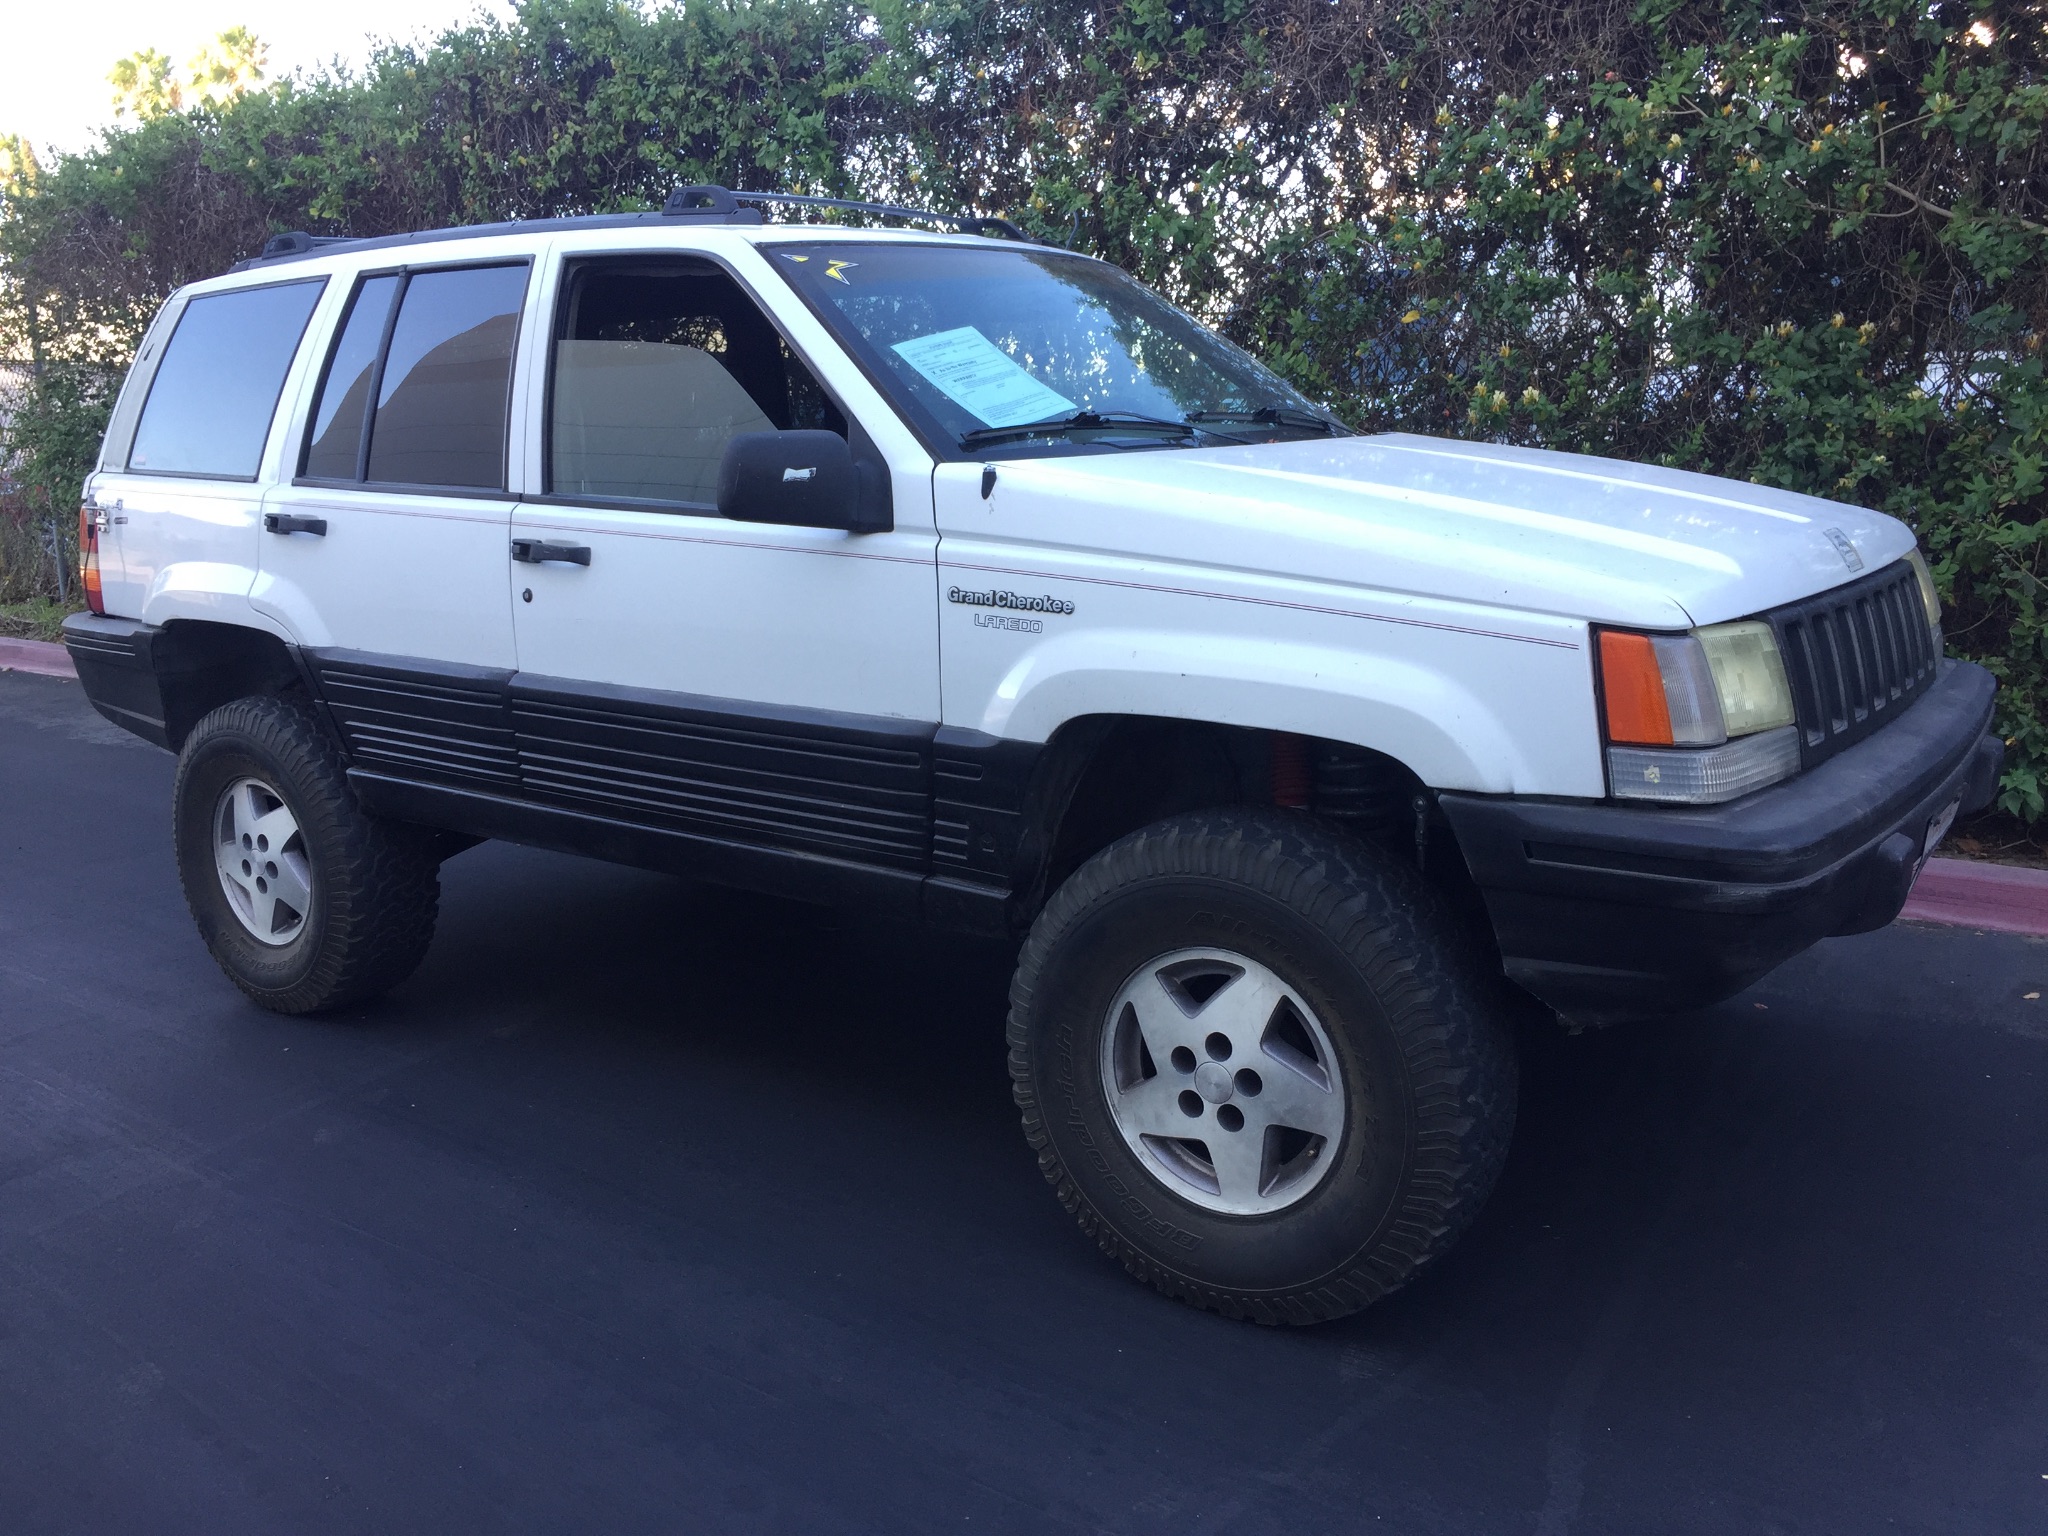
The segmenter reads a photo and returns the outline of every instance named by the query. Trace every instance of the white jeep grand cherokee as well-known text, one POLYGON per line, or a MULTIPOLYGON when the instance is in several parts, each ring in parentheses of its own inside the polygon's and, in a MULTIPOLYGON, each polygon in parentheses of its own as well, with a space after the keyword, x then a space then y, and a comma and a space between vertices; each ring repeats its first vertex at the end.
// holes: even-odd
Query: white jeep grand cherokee
POLYGON ((1660 468, 1404 435, 1355 436, 1252 359, 1104 263, 1022 241, 995 219, 942 235, 764 222, 751 196, 686 187, 662 211, 341 241, 282 235, 233 272, 174 294, 142 345, 84 497, 85 575, 94 610, 65 631, 86 690, 105 715, 177 754, 175 854, 200 933, 232 981, 280 1012, 335 1008, 401 982, 430 942, 441 858, 496 836, 1021 940, 1008 1042, 1026 1134, 1058 1196, 1106 1250, 1163 1292, 1237 1316, 1302 1323, 1350 1312, 1408 1281, 1468 1224, 1500 1169, 1516 1109, 1510 1016, 1525 993, 1576 1025, 1638 1017, 1726 998, 1817 939, 1887 924, 1949 819, 1988 800, 2000 762, 1987 672, 1943 656, 1936 597, 1906 527, 1868 510, 1660 468))

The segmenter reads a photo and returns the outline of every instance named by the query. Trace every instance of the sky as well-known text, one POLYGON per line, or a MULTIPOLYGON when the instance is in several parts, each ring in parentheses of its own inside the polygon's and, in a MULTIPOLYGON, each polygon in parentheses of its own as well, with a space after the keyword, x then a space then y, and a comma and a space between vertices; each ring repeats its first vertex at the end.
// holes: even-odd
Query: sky
POLYGON ((473 17, 481 10, 509 14, 505 0, 0 0, 0 134, 21 133, 42 151, 84 149, 95 131, 114 122, 108 73, 119 58, 151 46, 181 65, 218 32, 244 25, 269 46, 268 78, 275 79, 340 58, 359 64, 368 56, 370 36, 403 41, 473 17))

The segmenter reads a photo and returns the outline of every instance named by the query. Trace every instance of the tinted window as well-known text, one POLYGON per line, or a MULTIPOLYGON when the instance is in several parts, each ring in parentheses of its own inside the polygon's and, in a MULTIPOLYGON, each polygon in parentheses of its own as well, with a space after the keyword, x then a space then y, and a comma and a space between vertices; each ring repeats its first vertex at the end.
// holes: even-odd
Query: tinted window
POLYGON ((197 297, 188 303, 157 370, 128 461, 130 469, 253 480, 286 374, 324 284, 324 278, 197 297))
POLYGON ((511 364, 528 269, 524 265, 414 273, 408 280, 382 372, 368 463, 369 480, 399 483, 482 488, 502 487, 511 364))
POLYGON ((718 469, 726 445, 735 434, 802 427, 847 432, 842 414, 746 293, 724 272, 701 265, 584 265, 573 274, 555 334, 549 436, 551 488, 562 494, 709 504, 715 500, 718 469))
POLYGON ((358 289, 330 360, 313 419, 303 473, 314 478, 356 479, 360 477, 360 450, 375 362, 399 280, 395 274, 367 278, 358 289))

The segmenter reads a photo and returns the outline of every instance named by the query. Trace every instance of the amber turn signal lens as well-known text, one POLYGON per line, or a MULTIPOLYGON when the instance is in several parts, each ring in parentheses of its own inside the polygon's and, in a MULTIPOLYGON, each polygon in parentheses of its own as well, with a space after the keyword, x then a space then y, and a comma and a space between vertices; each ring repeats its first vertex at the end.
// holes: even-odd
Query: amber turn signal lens
POLYGON ((1646 635, 1604 630, 1599 635, 1599 650, 1608 740, 1613 742, 1646 745, 1672 745, 1674 738, 1664 682, 1652 640, 1646 635))

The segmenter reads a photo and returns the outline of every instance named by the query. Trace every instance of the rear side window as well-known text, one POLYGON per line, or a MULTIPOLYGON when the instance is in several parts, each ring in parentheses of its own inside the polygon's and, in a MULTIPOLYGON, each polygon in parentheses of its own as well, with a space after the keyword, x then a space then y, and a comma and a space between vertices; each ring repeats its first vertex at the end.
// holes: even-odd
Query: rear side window
POLYGON ((302 473, 309 478, 486 490, 503 488, 512 363, 529 268, 523 264, 378 275, 362 281, 336 341, 309 428, 302 473))
POLYGON ((377 359, 400 280, 395 274, 369 278, 358 288, 332 356, 313 421, 312 438, 302 473, 310 477, 349 480, 362 478, 367 408, 377 359))
POLYGON ((319 278, 200 296, 188 302, 159 365, 140 419, 128 461, 130 471, 253 481, 284 381, 326 279, 319 278))

